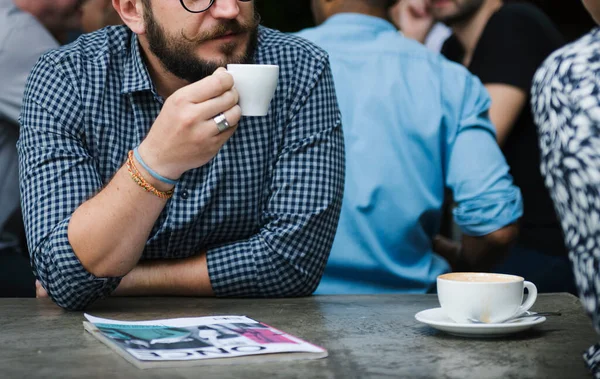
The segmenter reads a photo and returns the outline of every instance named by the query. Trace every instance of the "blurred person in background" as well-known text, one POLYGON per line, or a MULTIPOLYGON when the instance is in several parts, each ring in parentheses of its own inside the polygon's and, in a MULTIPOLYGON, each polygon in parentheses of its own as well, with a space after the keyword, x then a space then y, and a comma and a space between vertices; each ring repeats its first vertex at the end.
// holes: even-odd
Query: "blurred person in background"
POLYGON ((494 271, 520 275, 535 283, 541 292, 575 292, 574 280, 563 241, 560 226, 547 190, 539 171, 540 157, 536 128, 532 118, 529 102, 529 92, 535 71, 550 54, 564 44, 564 39, 549 18, 533 5, 525 3, 504 4, 503 0, 431 0, 430 11, 436 21, 442 22, 452 28, 454 34, 445 42, 442 52, 446 57, 465 66, 484 83, 491 97, 490 117, 496 129, 497 139, 508 164, 515 183, 523 192, 524 214, 519 223, 520 227, 519 237, 507 260, 494 269, 494 271))
POLYGON ((504 257, 516 235, 516 222, 522 213, 521 195, 508 174, 509 169, 495 140, 495 131, 487 115, 490 104, 489 97, 480 81, 461 66, 451 62, 414 41, 402 36, 388 19, 389 9, 395 0, 312 0, 312 9, 318 26, 297 33, 325 49, 329 55, 344 126, 346 153, 346 178, 342 211, 330 257, 317 294, 422 293, 433 291, 437 276, 451 270, 487 270, 504 257), (456 222, 464 232, 462 247, 438 238, 446 186, 452 190, 458 206, 454 212, 456 222))
MULTIPOLYGON (((573 265, 578 292, 585 309, 592 318, 596 330, 600 333, 600 29, 596 28, 577 41, 564 47, 550 56, 536 74, 532 88, 532 106, 539 131, 541 151, 541 170, 560 219, 570 259, 573 265)), ((595 344, 585 354, 585 359, 596 378, 600 378, 600 344, 595 344)), ((600 23, 600 0, 584 0, 583 2, 596 21, 600 23)))
MULTIPOLYGON (((390 16, 396 25, 402 30, 404 35, 420 42, 435 51, 439 51, 443 43, 451 34, 451 30, 442 23, 434 21, 431 12, 431 0, 399 0, 391 10, 390 16)), ((562 0, 505 0, 506 4, 519 2, 534 4, 552 19, 555 24, 568 41, 573 41, 589 31, 595 24, 580 2, 569 2, 562 0)), ((264 0, 267 4, 270 0, 264 0)))
POLYGON ((59 46, 68 31, 80 27, 80 8, 83 2, 79 0, 0 0, 0 84, 0 160, 0 296, 31 296, 35 294, 31 270, 26 255, 24 243, 19 241, 22 230, 22 221, 19 208, 18 164, 16 142, 19 134, 18 121, 26 81, 31 69, 42 54, 59 46))

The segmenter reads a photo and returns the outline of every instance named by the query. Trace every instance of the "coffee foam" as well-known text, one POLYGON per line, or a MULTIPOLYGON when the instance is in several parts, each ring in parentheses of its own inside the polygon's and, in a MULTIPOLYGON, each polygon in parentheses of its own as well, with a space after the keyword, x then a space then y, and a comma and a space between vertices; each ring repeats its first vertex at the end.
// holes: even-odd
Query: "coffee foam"
POLYGON ((521 277, 513 275, 502 274, 488 273, 460 272, 456 272, 454 273, 450 273, 439 276, 440 279, 455 281, 470 282, 484 283, 485 282, 490 283, 501 282, 501 283, 522 281, 525 280, 521 277))

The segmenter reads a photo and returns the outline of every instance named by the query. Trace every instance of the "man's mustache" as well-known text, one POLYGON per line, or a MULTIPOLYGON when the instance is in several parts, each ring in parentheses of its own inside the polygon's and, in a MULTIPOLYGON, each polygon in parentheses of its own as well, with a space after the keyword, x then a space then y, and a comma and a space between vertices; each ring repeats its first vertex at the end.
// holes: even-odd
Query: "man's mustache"
POLYGON ((257 28, 260 23, 260 17, 257 13, 254 18, 249 23, 242 23, 236 20, 229 20, 222 23, 209 31, 201 32, 195 36, 191 37, 184 35, 182 30, 182 36, 188 41, 198 44, 232 34, 240 34, 252 32, 257 28))

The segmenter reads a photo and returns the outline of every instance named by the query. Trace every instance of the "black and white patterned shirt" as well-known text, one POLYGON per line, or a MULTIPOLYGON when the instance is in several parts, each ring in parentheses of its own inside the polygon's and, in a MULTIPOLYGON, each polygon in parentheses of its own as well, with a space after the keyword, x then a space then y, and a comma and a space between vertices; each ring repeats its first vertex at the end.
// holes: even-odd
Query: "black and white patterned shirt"
MULTIPOLYGON (((203 167, 185 172, 175 189, 175 193, 155 224, 141 259, 187 258, 206 249, 210 279, 216 296, 289 296, 310 294, 318 286, 332 243, 340 211, 344 178, 344 151, 341 121, 327 55, 305 40, 260 27, 256 63, 280 65, 280 80, 268 116, 242 118, 237 131, 215 158, 203 167)), ((81 309, 100 297, 108 296, 119 284, 120 278, 97 278, 85 270, 68 242, 67 229, 72 214, 80 204, 102 189, 125 162, 128 152, 143 140, 161 109, 163 100, 156 92, 140 53, 137 36, 124 26, 116 26, 83 36, 72 44, 44 55, 34 69, 28 82, 21 119, 21 135, 18 145, 20 161, 22 204, 34 272, 55 302, 68 309, 81 309)))
MULTIPOLYGON (((542 157, 541 170, 560 218, 581 299, 587 312, 591 315, 596 329, 600 333, 600 29, 596 29, 579 40, 559 50, 548 58, 535 76, 532 91, 532 106, 539 131, 542 157)), ((585 358, 596 378, 600 378, 600 343, 587 350, 585 358)))

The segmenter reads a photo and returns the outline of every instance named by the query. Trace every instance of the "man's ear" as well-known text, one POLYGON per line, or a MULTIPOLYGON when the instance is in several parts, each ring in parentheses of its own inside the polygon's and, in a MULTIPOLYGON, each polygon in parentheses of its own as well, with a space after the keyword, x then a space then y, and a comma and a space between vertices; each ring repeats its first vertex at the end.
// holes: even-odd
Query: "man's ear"
POLYGON ((145 12, 144 6, 142 0, 112 0, 112 4, 125 24, 135 33, 139 35, 145 34, 144 12, 145 12))

